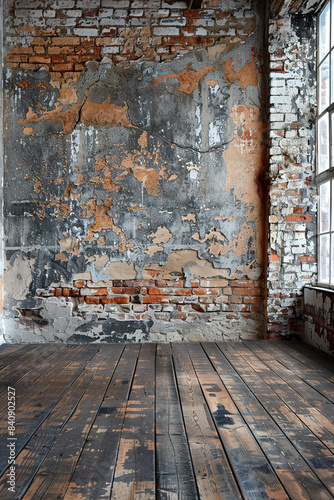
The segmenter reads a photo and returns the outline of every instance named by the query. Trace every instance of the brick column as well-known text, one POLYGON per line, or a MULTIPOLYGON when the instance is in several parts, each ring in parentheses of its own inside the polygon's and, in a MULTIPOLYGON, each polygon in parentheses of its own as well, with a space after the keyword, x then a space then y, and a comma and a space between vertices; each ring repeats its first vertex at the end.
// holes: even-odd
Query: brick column
POLYGON ((269 235, 268 292, 268 338, 284 337, 302 333, 302 295, 304 285, 315 282, 317 270, 316 261, 316 189, 314 181, 315 167, 315 138, 316 76, 315 68, 316 48, 315 16, 288 16, 270 22, 269 40, 270 70, 270 178, 269 235))

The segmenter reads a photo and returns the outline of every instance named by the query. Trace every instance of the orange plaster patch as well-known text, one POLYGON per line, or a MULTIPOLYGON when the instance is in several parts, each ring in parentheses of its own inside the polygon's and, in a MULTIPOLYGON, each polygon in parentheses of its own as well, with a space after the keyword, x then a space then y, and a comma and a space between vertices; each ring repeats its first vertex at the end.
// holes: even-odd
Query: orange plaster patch
POLYGON ((159 182, 159 176, 157 172, 152 168, 147 168, 143 166, 135 166, 133 174, 136 179, 143 183, 143 185, 147 191, 150 195, 158 197, 159 196, 163 196, 163 192, 159 182))
MULTIPOLYGON (((258 81, 257 76, 256 66, 253 52, 251 61, 246 63, 243 67, 238 68, 235 70, 233 62, 233 58, 231 57, 224 63, 225 71, 223 75, 224 79, 230 84, 235 83, 233 82, 238 81, 238 85, 244 87, 245 93, 247 86, 252 85, 257 85, 258 81)), ((238 65, 239 63, 238 59, 237 61, 238 65)))
MULTIPOLYGON (((256 237, 250 233, 253 238, 253 248, 257 250, 259 262, 262 263, 265 258, 264 252, 265 244, 260 241, 265 237, 263 232, 266 206, 265 195, 265 188, 262 177, 266 169, 267 163, 266 148, 263 141, 263 135, 266 130, 266 124, 259 121, 259 109, 254 106, 245 106, 241 105, 233 107, 231 115, 236 126, 241 128, 242 134, 235 132, 235 136, 229 147, 223 154, 227 169, 226 184, 223 190, 228 191, 233 189, 237 200, 241 201, 245 205, 244 212, 248 219, 254 221, 256 225, 256 237)), ((248 231, 253 231, 250 227, 248 231)))
POLYGON ((58 100, 61 104, 66 105, 76 104, 78 100, 77 92, 73 89, 67 88, 61 88, 60 91, 60 96, 58 100))
POLYGON ((40 193, 42 184, 40 180, 38 179, 36 179, 34 189, 37 194, 39 194, 40 193))
POLYGON ((147 131, 144 131, 139 138, 138 141, 139 146, 143 149, 146 149, 147 147, 147 131))
POLYGON ((31 127, 26 127, 23 129, 23 133, 26 135, 31 135, 31 133, 32 133, 34 129, 31 127))
POLYGON ((63 130, 65 134, 72 133, 74 129, 78 119, 79 114, 80 106, 79 104, 74 105, 66 111, 62 111, 63 107, 58 103, 56 103, 56 109, 50 111, 46 111, 40 116, 33 112, 32 107, 29 107, 25 119, 19 119, 19 124, 24 125, 33 122, 38 123, 44 121, 53 121, 60 120, 63 125, 63 130))
POLYGON ((102 126, 116 126, 131 127, 131 124, 127 116, 128 105, 122 107, 114 104, 110 104, 110 97, 108 97, 102 104, 91 102, 88 97, 82 108, 81 115, 81 120, 85 125, 102 126))
POLYGON ((48 206, 56 206, 58 210, 58 213, 57 218, 65 218, 69 216, 71 211, 71 210, 70 206, 66 203, 61 202, 63 201, 57 200, 56 200, 54 196, 52 198, 51 196, 51 201, 48 206))
POLYGON ((153 243, 167 243, 173 236, 166 226, 159 226, 156 232, 149 235, 152 239, 153 243))
POLYGON ((239 257, 245 254, 247 250, 248 241, 251 236, 254 236, 254 232, 252 227, 248 226, 246 222, 244 222, 241 231, 238 235, 234 235, 234 239, 226 246, 221 244, 217 242, 211 242, 209 246, 209 250, 210 254, 217 256, 227 254, 232 249, 234 257, 239 257))
POLYGON ((212 65, 204 67, 198 71, 188 68, 184 69, 178 74, 175 73, 164 76, 160 76, 152 82, 152 86, 154 87, 161 83, 161 79, 176 78, 179 80, 179 87, 174 89, 190 95, 192 94, 194 90, 198 88, 200 80, 207 74, 216 68, 212 65))
POLYGON ((87 217, 93 215, 92 212, 94 212, 95 217, 95 221, 90 227, 86 238, 91 244, 94 240, 96 241, 94 234, 104 230, 110 229, 114 232, 121 237, 121 244, 116 246, 120 252, 125 251, 127 248, 125 235, 123 231, 118 227, 114 223, 112 217, 108 215, 108 211, 109 211, 112 205, 112 199, 108 194, 106 201, 101 205, 97 205, 96 200, 92 200, 92 203, 89 211, 87 211, 87 217))
POLYGON ((211 240, 214 238, 218 239, 219 241, 223 241, 226 239, 224 235, 218 231, 215 230, 215 228, 211 228, 213 229, 208 233, 207 233, 203 239, 201 239, 198 232, 195 233, 192 237, 192 238, 201 243, 203 243, 207 241, 207 240, 211 240))
POLYGON ((215 80, 210 80, 206 82, 206 85, 213 87, 215 87, 215 85, 219 85, 219 82, 215 80))

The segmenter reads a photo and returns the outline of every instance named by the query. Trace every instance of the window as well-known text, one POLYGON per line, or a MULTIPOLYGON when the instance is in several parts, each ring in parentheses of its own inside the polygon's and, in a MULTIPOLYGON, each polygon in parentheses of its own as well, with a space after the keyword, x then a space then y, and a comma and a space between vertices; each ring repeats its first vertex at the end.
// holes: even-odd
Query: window
POLYGON ((319 267, 318 282, 323 285, 334 285, 334 74, 334 0, 328 0, 318 17, 318 58, 317 62, 318 80, 318 106, 317 129, 317 178, 319 189, 318 232, 318 263, 319 267))

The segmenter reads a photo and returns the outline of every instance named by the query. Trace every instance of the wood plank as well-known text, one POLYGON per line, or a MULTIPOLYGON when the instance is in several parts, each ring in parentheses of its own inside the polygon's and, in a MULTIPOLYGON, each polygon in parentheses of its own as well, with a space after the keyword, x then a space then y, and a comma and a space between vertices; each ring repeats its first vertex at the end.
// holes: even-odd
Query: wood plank
POLYGON ((252 368, 248 362, 247 357, 238 353, 238 343, 218 343, 217 345, 235 369, 241 376, 250 389, 283 432, 293 444, 313 471, 332 495, 334 496, 334 476, 332 472, 334 469, 334 456, 295 414, 269 386, 263 378, 252 368))
MULTIPOLYGON (((333 433, 334 431, 334 405, 327 397, 304 381, 300 373, 298 374, 291 370, 291 362, 289 368, 279 360, 280 353, 276 360, 275 355, 275 350, 268 351, 265 343, 249 342, 247 341, 243 343, 262 361, 307 402, 312 408, 311 413, 314 413, 313 407, 317 409, 330 423, 333 433)), ((315 412, 313 418, 317 419, 318 414, 315 412)), ((327 425, 327 423, 321 420, 321 425, 327 425)), ((285 354, 281 351, 279 352, 285 354)))
POLYGON ((21 345, 21 347, 17 349, 9 350, 9 353, 5 352, 3 356, 1 356, 0 363, 0 375, 3 368, 20 358, 22 356, 30 352, 38 346, 38 344, 23 344, 25 345, 21 345))
MULTIPOLYGON (((334 359, 333 355, 328 354, 313 346, 309 344, 299 341, 290 341, 289 344, 293 348, 301 352, 310 359, 317 363, 328 370, 333 373, 334 371, 334 359)), ((284 344, 288 344, 285 341, 284 344)))
POLYGON ((172 346, 175 369, 186 430, 200 498, 216 500, 223 498, 227 500, 237 500, 242 498, 240 491, 213 421, 212 417, 207 408, 198 379, 195 373, 186 345, 173 343, 172 346))
POLYGON ((17 351, 22 348, 25 344, 12 344, 6 343, 8 344, 1 344, 0 347, 0 359, 2 360, 3 358, 8 356, 14 352, 17 351))
POLYGON ((31 499, 37 500, 46 498, 50 500, 64 497, 80 454, 100 406, 109 383, 124 346, 120 343, 109 346, 104 346, 92 361, 91 365, 86 367, 85 371, 89 372, 92 379, 74 412, 55 440, 51 449, 47 455, 23 498, 26 500, 31 499))
POLYGON ((187 437, 185 431, 172 361, 171 349, 169 344, 159 344, 157 348, 156 367, 156 445, 157 489, 157 499, 162 499, 176 500, 180 498, 184 500, 195 500, 199 498, 197 490, 187 437))
MULTIPOLYGON (((62 428, 71 416, 92 378, 95 372, 85 368, 69 388, 38 429, 33 434, 26 445, 15 460, 15 467, 16 471, 15 478, 15 494, 17 498, 21 498, 29 486, 34 476, 62 428)), ((7 470, 0 479, 0 498, 9 500, 13 498, 13 494, 7 488, 7 470)), ((99 360, 102 364, 103 359, 99 360)))
MULTIPOLYGON (((316 373, 313 369, 308 366, 306 366, 295 359, 287 353, 278 349, 269 342, 267 343, 263 343, 261 349, 266 351, 268 354, 272 354, 277 362, 278 361, 292 372, 297 375, 330 401, 334 404, 334 383, 330 381, 319 373, 316 373)), ((249 345, 253 345, 251 341, 249 345)), ((260 346, 257 342, 256 346, 260 346)))
POLYGON ((287 494, 272 468, 267 458, 247 425, 243 419, 221 380, 202 348, 200 344, 187 344, 187 348, 207 404, 213 417, 230 463, 232 467, 242 493, 245 498, 278 499, 289 499, 287 494))
POLYGON ((116 368, 102 403, 83 449, 79 460, 65 496, 64 500, 80 498, 81 500, 100 499, 109 499, 115 470, 120 438, 122 430, 128 398, 132 384, 140 348, 140 344, 129 344, 125 348, 116 368))
POLYGON ((119 447, 117 463, 110 497, 117 500, 128 499, 141 499, 146 500, 155 499, 156 488, 155 483, 155 359, 156 345, 146 343, 141 345, 139 357, 126 411, 121 439, 119 447))
MULTIPOLYGON (((74 346, 59 346, 56 352, 44 360, 33 369, 28 372, 19 380, 15 383, 16 399, 16 420, 34 400, 39 398, 39 396, 51 382, 57 378, 65 367, 70 363, 73 358, 74 346), (38 390, 35 389, 37 385, 38 390)), ((0 434, 6 431, 7 427, 6 418, 8 411, 8 396, 7 392, 3 392, 0 396, 0 434)))
POLYGON ((297 393, 290 385, 296 382, 297 376, 290 373, 290 377, 285 375, 285 372, 278 362, 270 356, 267 356, 267 364, 258 357, 257 353, 261 356, 266 357, 266 353, 255 343, 251 344, 252 350, 240 343, 234 346, 235 350, 241 354, 258 374, 265 380, 268 385, 291 409, 299 418, 330 450, 334 450, 334 425, 306 400, 297 393), (287 383, 282 377, 286 377, 287 383))
POLYGON ((296 500, 312 499, 317 498, 330 500, 331 496, 308 465, 261 404, 215 344, 211 343, 203 343, 203 347, 205 351, 240 412, 256 438, 290 497, 296 500))
POLYGON ((329 380, 334 384, 334 357, 329 355, 325 359, 322 352, 319 357, 318 349, 314 348, 315 352, 316 353, 312 353, 312 349, 309 349, 309 345, 299 342, 297 344, 285 341, 269 341, 273 346, 281 350, 297 360, 304 365, 313 369, 317 373, 321 374, 325 378, 329 380), (320 363, 325 361, 327 365, 329 360, 331 366, 333 370, 330 370, 320 363), (306 352, 309 354, 304 353, 304 347, 302 346, 306 346, 306 352))
POLYGON ((51 355, 56 349, 56 345, 48 345, 46 348, 43 344, 33 346, 27 345, 27 349, 23 351, 24 348, 20 350, 23 354, 19 356, 16 352, 13 355, 17 354, 14 360, 9 364, 3 367, 0 372, 0 394, 7 391, 8 386, 14 387, 15 383, 22 378, 25 374, 31 370, 45 358, 51 355))
MULTIPOLYGON (((16 450, 16 457, 29 440, 31 436, 45 420, 54 407, 66 392, 71 385, 76 379, 96 352, 98 347, 83 350, 80 361, 72 362, 66 370, 41 394, 39 399, 31 405, 25 411, 16 422, 15 426, 16 450)), ((8 465, 7 440, 7 435, 3 434, 0 438, 0 475, 4 473, 8 465)))

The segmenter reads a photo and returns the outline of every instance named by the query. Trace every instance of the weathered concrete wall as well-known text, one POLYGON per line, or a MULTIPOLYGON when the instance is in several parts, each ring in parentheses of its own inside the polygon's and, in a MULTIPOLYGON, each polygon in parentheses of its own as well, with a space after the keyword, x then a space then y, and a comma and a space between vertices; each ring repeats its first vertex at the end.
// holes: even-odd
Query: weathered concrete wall
POLYGON ((187 11, 183 1, 170 5, 164 2, 91 2, 60 0, 45 7, 43 3, 18 1, 10 6, 7 29, 5 226, 7 271, 5 277, 6 305, 5 333, 7 341, 91 341, 256 338, 264 335, 264 310, 267 216, 265 95, 263 83, 265 2, 253 1, 206 2, 207 10, 187 11))
POLYGON ((305 324, 303 339, 306 342, 330 354, 334 355, 334 294, 332 290, 318 289, 320 288, 305 287, 304 292, 304 310, 305 314, 304 318, 305 324))
POLYGON ((308 284, 315 284, 317 275, 316 254, 316 215, 317 193, 315 183, 315 129, 316 97, 316 47, 315 16, 291 15, 270 21, 269 39, 270 67, 270 149, 269 172, 270 179, 269 204, 269 258, 267 282, 268 288, 268 336, 276 338, 301 335, 303 327, 303 287, 308 284))

